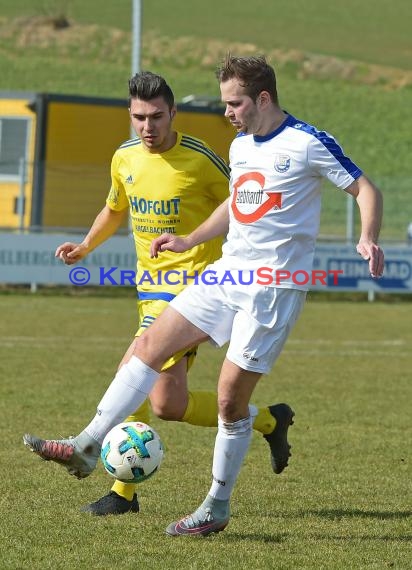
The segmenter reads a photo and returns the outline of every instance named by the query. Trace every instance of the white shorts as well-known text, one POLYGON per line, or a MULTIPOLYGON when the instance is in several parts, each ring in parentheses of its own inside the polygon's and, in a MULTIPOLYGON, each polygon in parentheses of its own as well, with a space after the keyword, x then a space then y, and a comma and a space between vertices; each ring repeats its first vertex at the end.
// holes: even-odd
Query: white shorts
POLYGON ((268 287, 256 284, 248 285, 217 284, 209 285, 199 281, 199 284, 191 284, 170 302, 171 306, 193 324, 203 331, 219 346, 223 346, 226 342, 230 341, 226 357, 242 369, 262 373, 268 373, 279 355, 291 330, 297 319, 305 302, 306 291, 268 287))

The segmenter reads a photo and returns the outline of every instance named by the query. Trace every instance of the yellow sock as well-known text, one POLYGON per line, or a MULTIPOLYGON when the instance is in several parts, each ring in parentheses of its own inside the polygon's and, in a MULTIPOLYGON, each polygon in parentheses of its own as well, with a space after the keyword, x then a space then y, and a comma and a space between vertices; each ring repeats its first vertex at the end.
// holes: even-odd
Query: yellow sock
POLYGON ((150 408, 149 401, 145 400, 138 409, 125 420, 129 422, 134 421, 145 423, 150 425, 150 408))
POLYGON ((135 491, 136 484, 134 483, 124 483, 117 480, 116 480, 111 489, 111 490, 115 492, 122 497, 129 501, 132 501, 135 491))
MULTIPOLYGON (((124 483, 116 480, 111 489, 119 495, 129 501, 132 501, 135 492, 136 484, 132 483, 124 483)), ((148 424, 150 423, 150 407, 147 399, 135 412, 128 417, 125 421, 137 421, 148 424)))
POLYGON ((216 427, 218 415, 217 396, 216 392, 204 391, 196 391, 190 392, 189 390, 188 397, 188 405, 181 421, 189 424, 208 427, 216 427))
POLYGON ((253 429, 256 430, 265 435, 271 433, 274 429, 276 425, 276 421, 270 412, 268 407, 263 408, 258 408, 258 413, 254 420, 253 429))
MULTIPOLYGON (((194 391, 189 393, 188 405, 181 421, 187 423, 194 425, 210 427, 216 427, 218 414, 217 395, 215 392, 203 391, 194 391)), ((276 424, 276 420, 271 414, 268 407, 257 408, 258 413, 254 420, 253 429, 258 431, 263 434, 270 434, 274 429, 276 424)))

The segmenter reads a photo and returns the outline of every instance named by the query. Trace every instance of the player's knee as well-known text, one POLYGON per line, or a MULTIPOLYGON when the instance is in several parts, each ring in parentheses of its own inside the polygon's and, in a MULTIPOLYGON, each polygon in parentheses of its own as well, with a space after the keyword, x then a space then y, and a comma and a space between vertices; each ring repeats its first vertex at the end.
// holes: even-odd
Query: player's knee
POLYGON ((218 404, 219 416, 225 421, 232 422, 244 417, 244 413, 237 402, 233 399, 228 397, 218 397, 218 404))
POLYGON ((149 331, 145 331, 145 333, 135 339, 134 352, 136 354, 145 353, 149 353, 152 349, 153 343, 151 337, 151 335, 149 331))
POLYGON ((173 405, 173 403, 165 401, 161 402, 155 402, 151 401, 151 406, 153 414, 159 418, 163 420, 170 421, 177 421, 181 420, 184 414, 184 410, 182 410, 180 406, 173 405))
POLYGON ((163 364, 166 359, 160 352, 158 345, 149 328, 149 330, 136 339, 134 347, 133 354, 144 361, 150 366, 154 368, 159 367, 163 364))

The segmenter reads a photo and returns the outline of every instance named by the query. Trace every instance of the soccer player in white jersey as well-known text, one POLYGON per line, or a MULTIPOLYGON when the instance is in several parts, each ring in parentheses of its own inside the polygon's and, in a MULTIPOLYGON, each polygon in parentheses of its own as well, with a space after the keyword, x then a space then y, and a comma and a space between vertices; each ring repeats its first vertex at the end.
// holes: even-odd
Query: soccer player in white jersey
MULTIPOLYGON (((155 320, 179 292, 186 286, 185 275, 194 276, 220 256, 222 243, 221 236, 182 255, 166 252, 160 261, 150 258, 150 245, 153 237, 166 231, 174 234, 187 235, 207 218, 229 195, 229 169, 225 162, 203 141, 173 129, 173 120, 177 111, 172 90, 163 77, 143 70, 129 80, 129 110, 131 122, 137 136, 120 145, 114 154, 111 165, 111 187, 104 207, 81 244, 66 242, 57 248, 56 255, 69 265, 76 263, 113 235, 130 211, 137 261, 136 281, 139 327, 135 336, 139 337, 155 320)), ((204 390, 188 390, 187 373, 196 357, 196 346, 173 354, 163 365, 159 379, 150 395, 151 405, 156 415, 166 420, 173 420, 200 426, 217 426, 218 416, 217 393, 204 390)), ((266 407, 250 407, 254 420, 253 428, 263 434, 270 447, 272 468, 275 473, 281 473, 287 465, 290 453, 287 433, 294 413, 287 404, 282 403, 266 407)), ((85 506, 82 510, 98 516, 140 511, 134 484, 115 481, 109 493, 92 503, 85 506)), ((149 407, 146 400, 127 420, 150 423, 149 407)), ((65 446, 57 446, 53 443, 42 450, 55 458, 66 451, 65 446)), ((134 340, 118 367, 128 360, 133 352, 134 340)))
MULTIPOLYGON (((151 247, 153 257, 161 256, 164 251, 184 252, 219 235, 228 235, 220 259, 207 269, 216 279, 213 287, 203 281, 189 286, 172 301, 170 305, 136 343, 133 355, 119 371, 98 406, 98 412, 88 426, 66 448, 67 456, 57 459, 75 474, 86 476, 96 466, 95 454, 109 429, 124 419, 149 393, 165 360, 173 353, 211 339, 218 345, 229 344, 218 382, 219 419, 212 470, 212 483, 204 502, 188 516, 170 524, 165 531, 170 535, 206 535, 223 530, 230 520, 230 498, 251 438, 252 426, 249 410, 249 400, 258 381, 274 364, 304 304, 307 285, 299 285, 293 277, 294 271, 311 271, 314 248, 319 226, 321 180, 325 177, 355 198, 360 209, 361 231, 357 251, 369 265, 370 276, 377 278, 383 274, 384 256, 377 242, 382 218, 382 199, 379 190, 344 153, 333 137, 284 112, 279 105, 274 70, 263 57, 234 57, 229 54, 217 72, 222 100, 226 107, 226 116, 239 132, 230 149, 231 195, 204 223, 187 236, 163 235, 154 240, 151 247), (251 284, 234 284, 242 270, 253 277, 251 284)), ((42 439, 35 451, 41 455, 42 439)), ((33 436, 26 436, 26 441, 33 442, 33 436)))

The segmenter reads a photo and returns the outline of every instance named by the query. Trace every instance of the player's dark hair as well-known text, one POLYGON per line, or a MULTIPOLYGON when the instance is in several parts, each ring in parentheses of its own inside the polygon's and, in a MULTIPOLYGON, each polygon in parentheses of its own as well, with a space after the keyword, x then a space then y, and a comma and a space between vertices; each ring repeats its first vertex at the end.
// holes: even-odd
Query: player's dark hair
POLYGON ((149 71, 143 71, 133 76, 129 81, 129 105, 130 107, 131 100, 136 98, 144 101, 148 101, 161 96, 167 104, 170 111, 174 105, 174 95, 170 87, 166 82, 164 78, 149 71))
POLYGON ((228 52, 223 62, 216 71, 216 76, 219 82, 222 83, 231 79, 236 78, 245 89, 246 94, 255 102, 262 91, 268 92, 273 102, 278 105, 278 99, 275 70, 267 63, 265 56, 245 57, 237 57, 233 56, 228 52))

